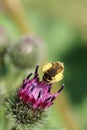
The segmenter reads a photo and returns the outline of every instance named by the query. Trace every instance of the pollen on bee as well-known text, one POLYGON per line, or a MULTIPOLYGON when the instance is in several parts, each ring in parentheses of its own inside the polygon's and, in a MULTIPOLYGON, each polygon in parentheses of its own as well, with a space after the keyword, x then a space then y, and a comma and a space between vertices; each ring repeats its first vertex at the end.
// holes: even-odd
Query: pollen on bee
POLYGON ((46 63, 43 67, 43 72, 47 71, 51 66, 52 68, 52 64, 50 63, 46 63))
POLYGON ((43 78, 47 83, 52 84, 59 81, 63 79, 64 65, 62 62, 51 62, 53 63, 48 63, 43 66, 43 74, 44 72, 43 78), (49 77, 50 77, 50 78, 49 79, 49 77))

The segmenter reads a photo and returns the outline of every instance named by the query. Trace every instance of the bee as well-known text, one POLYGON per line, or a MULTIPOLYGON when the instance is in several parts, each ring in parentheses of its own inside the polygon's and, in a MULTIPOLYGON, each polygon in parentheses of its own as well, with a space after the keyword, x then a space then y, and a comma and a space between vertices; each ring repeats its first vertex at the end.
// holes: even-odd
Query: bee
POLYGON ((54 62, 52 63, 48 63, 43 66, 43 74, 44 72, 43 76, 43 80, 50 84, 52 84, 59 81, 63 79, 64 66, 62 62, 54 62))

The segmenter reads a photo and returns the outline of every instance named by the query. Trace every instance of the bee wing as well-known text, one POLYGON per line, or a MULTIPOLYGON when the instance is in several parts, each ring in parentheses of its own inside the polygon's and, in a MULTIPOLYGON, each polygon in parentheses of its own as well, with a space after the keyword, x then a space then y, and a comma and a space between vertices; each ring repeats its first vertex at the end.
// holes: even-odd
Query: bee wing
POLYGON ((53 78, 53 79, 49 82, 53 84, 54 83, 59 81, 63 79, 63 71, 59 73, 54 77, 53 78))

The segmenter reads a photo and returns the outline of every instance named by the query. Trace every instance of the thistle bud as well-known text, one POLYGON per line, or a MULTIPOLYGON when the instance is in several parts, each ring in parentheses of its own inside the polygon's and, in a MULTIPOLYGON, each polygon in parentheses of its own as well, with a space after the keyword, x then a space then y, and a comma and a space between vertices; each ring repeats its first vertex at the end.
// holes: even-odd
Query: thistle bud
POLYGON ((35 63, 36 65, 39 61, 41 56, 40 51, 40 47, 39 47, 41 43, 38 39, 37 41, 37 38, 33 36, 23 36, 14 43, 9 50, 9 54, 14 65, 20 68, 31 68, 35 67, 35 63))
POLYGON ((3 66, 4 68, 5 63, 4 65, 4 57, 7 51, 7 49, 9 45, 9 40, 6 33, 5 29, 2 27, 0 27, 0 68, 1 70, 3 66))
POLYGON ((7 101, 7 112, 9 119, 13 119, 14 123, 17 127, 21 127, 21 130, 29 129, 31 127, 35 127, 39 124, 37 123, 43 123, 40 121, 44 121, 47 117, 47 111, 53 103, 56 98, 64 87, 64 85, 54 94, 51 92, 52 84, 49 84, 43 80, 40 81, 38 71, 38 66, 37 66, 35 71, 34 76, 31 80, 30 77, 32 74, 31 72, 23 82, 17 91, 14 95, 15 96, 9 96, 8 100, 7 101), (9 115, 8 113, 9 111, 9 115))

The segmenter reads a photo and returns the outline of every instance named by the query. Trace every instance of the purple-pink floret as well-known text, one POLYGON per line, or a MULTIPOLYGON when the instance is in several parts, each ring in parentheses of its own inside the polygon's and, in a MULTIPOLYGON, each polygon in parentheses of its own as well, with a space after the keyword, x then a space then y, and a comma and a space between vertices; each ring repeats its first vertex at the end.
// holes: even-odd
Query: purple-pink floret
POLYGON ((27 104, 31 104, 34 109, 41 108, 45 109, 46 108, 50 107, 53 103, 54 100, 59 94, 64 87, 64 86, 63 84, 59 91, 58 92, 54 94, 51 93, 52 84, 49 84, 43 80, 41 81, 39 80, 38 67, 40 66, 37 66, 35 71, 33 79, 29 79, 32 74, 33 73, 29 74, 29 75, 23 82, 18 92, 18 95, 20 99, 21 100, 25 103, 27 104))

